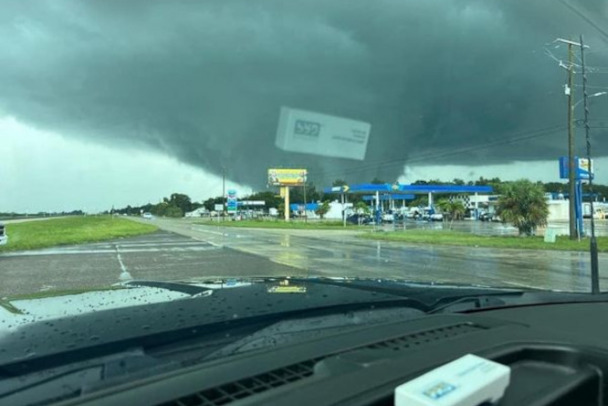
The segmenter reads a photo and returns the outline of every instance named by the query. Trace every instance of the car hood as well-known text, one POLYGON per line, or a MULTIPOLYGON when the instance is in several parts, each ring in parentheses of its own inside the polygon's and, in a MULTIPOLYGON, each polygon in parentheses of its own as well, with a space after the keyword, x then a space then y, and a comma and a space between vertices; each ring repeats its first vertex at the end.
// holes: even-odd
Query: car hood
POLYGON ((228 324, 251 319, 278 320, 324 309, 336 311, 358 305, 374 308, 382 306, 406 306, 421 310, 421 315, 438 304, 469 297, 505 295, 518 300, 527 292, 519 290, 508 290, 479 287, 412 283, 399 280, 345 278, 306 278, 271 277, 250 279, 211 279, 170 282, 146 281, 130 281, 106 290, 42 298, 34 298, 0 302, 0 365, 9 364, 79 349, 121 342, 125 344, 142 345, 156 337, 174 334, 177 340, 228 324))
POLYGON ((483 294, 489 290, 505 292, 509 290, 478 286, 466 286, 411 282, 403 280, 348 278, 292 278, 285 276, 277 277, 192 279, 166 282, 141 280, 124 282, 102 289, 92 289, 88 291, 60 292, 42 292, 14 299, 0 298, 0 337, 8 331, 30 323, 78 316, 110 310, 117 310, 192 299, 209 296, 234 296, 220 291, 239 288, 238 297, 270 297, 282 293, 300 294, 295 297, 289 297, 291 302, 300 302, 303 297, 309 303, 311 285, 316 290, 322 289, 324 301, 314 303, 323 304, 333 294, 341 293, 340 298, 344 299, 343 295, 346 290, 356 289, 355 293, 363 290, 388 293, 385 299, 395 296, 401 297, 405 295, 420 298, 422 293, 427 303, 454 291, 460 294, 464 291, 474 294, 483 294))

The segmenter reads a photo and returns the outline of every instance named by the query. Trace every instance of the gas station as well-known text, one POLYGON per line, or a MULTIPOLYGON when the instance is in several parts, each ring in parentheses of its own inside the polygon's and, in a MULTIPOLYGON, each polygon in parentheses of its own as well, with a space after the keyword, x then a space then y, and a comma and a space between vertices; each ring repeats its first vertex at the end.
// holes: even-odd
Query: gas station
MULTIPOLYGON (((417 195, 428 195, 428 207, 432 209, 435 195, 440 194, 453 196, 456 195, 468 194, 477 197, 481 194, 488 194, 493 192, 493 188, 489 186, 445 185, 435 185, 431 184, 423 185, 405 185, 397 183, 391 184, 362 184, 327 187, 323 189, 323 193, 340 193, 342 203, 346 203, 348 194, 364 194, 363 200, 368 201, 373 204, 373 210, 376 217, 382 215, 382 202, 388 202, 389 211, 395 209, 395 202, 401 201, 403 206, 405 206, 405 201, 415 199, 417 195)), ((473 199, 473 204, 474 218, 478 220, 479 214, 479 210, 478 199, 473 199)))
MULTIPOLYGON (((377 220, 381 216, 385 206, 390 210, 395 210, 396 204, 400 203, 403 209, 406 201, 413 200, 419 195, 428 195, 428 208, 434 212, 434 199, 437 194, 451 196, 472 195, 472 210, 474 219, 479 219, 479 194, 491 194, 494 190, 491 186, 445 185, 426 184, 422 185, 407 185, 396 182, 395 183, 375 184, 370 183, 366 184, 343 185, 323 188, 323 194, 340 194, 340 202, 343 208, 348 202, 348 194, 355 194, 364 195, 363 200, 370 203, 377 220)), ((268 185, 279 186, 281 195, 284 199, 285 211, 285 220, 289 221, 291 211, 299 207, 290 205, 289 188, 297 186, 304 186, 307 179, 307 169, 268 169, 268 185)))

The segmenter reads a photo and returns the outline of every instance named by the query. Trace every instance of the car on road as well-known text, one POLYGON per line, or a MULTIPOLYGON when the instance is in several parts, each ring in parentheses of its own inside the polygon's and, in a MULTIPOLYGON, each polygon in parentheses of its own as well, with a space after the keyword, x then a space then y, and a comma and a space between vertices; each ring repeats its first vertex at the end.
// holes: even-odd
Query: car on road
POLYGON ((496 213, 484 212, 479 215, 479 219, 480 221, 489 222, 501 222, 501 220, 499 216, 496 213))
POLYGON ((395 221, 395 217, 393 213, 387 212, 389 213, 383 213, 381 218, 382 222, 391 223, 395 221))
POLYGON ((441 213, 438 213, 436 212, 432 214, 431 213, 429 217, 430 221, 443 221, 444 217, 445 216, 441 213))
POLYGON ((6 230, 6 226, 3 224, 5 223, 0 222, 0 245, 6 245, 8 242, 8 236, 6 230))
POLYGON ((370 215, 366 214, 355 213, 347 217, 346 220, 347 222, 352 224, 359 225, 369 224, 372 222, 372 218, 370 215))
POLYGON ((152 219, 153 217, 153 216, 150 212, 147 212, 143 213, 142 217, 145 219, 152 219))

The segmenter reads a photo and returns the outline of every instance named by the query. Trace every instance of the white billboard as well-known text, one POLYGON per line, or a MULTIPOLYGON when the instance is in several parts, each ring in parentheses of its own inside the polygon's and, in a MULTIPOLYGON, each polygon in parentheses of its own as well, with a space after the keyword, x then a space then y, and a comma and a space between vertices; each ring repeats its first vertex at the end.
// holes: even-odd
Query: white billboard
POLYGON ((279 122, 275 144, 279 148, 287 151, 334 157, 362 160, 365 158, 371 127, 369 123, 312 112, 282 107, 280 113, 279 122))

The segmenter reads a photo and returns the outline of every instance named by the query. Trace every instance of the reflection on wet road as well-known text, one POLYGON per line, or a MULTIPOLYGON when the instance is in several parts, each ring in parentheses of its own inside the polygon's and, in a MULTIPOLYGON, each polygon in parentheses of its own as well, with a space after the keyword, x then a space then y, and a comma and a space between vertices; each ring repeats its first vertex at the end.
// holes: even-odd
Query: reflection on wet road
MULTIPOLYGON (((588 253, 550 251, 502 250, 485 248, 437 246, 370 241, 357 238, 359 231, 345 230, 268 230, 233 228, 194 224, 188 220, 156 219, 155 223, 165 230, 153 234, 99 243, 60 247, 35 251, 5 253, 0 256, 0 298, 42 291, 104 287, 129 279, 160 280, 165 281, 263 276, 318 276, 380 278, 396 278, 419 282, 451 283, 473 285, 535 288, 587 292, 590 288, 588 253)), ((600 254, 600 285, 603 290, 608 290, 608 254, 600 254)))
MULTIPOLYGON (((515 250, 500 250, 491 248, 431 246, 362 240, 357 238, 354 231, 272 230, 246 229, 196 225, 162 220, 159 225, 238 250, 265 257, 275 262, 304 270, 310 275, 397 278, 416 281, 483 285, 490 286, 522 287, 574 291, 590 291, 589 254, 582 252, 515 250)), ((602 289, 608 289, 608 273, 601 271, 608 269, 608 255, 600 254, 600 281, 602 289)))

